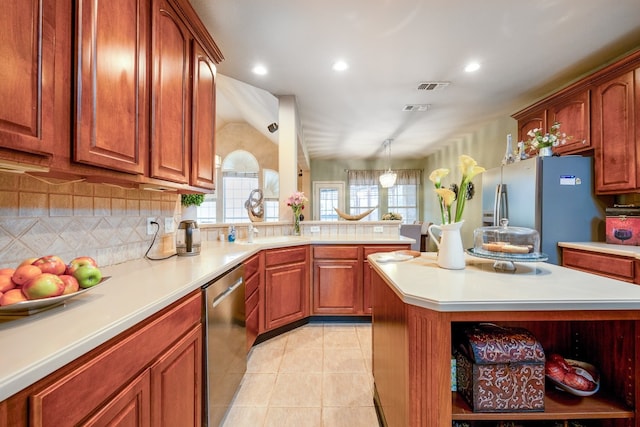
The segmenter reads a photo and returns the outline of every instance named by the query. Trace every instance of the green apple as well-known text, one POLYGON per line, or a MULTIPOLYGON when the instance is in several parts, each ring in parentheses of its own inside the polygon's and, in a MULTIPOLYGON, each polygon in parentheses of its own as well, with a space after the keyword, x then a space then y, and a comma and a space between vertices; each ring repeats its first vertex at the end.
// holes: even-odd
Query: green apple
POLYGON ((57 275, 50 273, 43 273, 28 281, 22 287, 22 293, 30 300, 47 298, 61 295, 63 293, 65 286, 62 280, 57 275))
POLYGON ((101 282, 102 276, 101 271, 96 266, 88 265, 84 265, 75 269, 72 275, 77 280, 80 287, 83 288, 88 288, 96 285, 101 282))
POLYGON ((92 266, 97 267, 97 262, 93 258, 86 256, 80 256, 82 257, 77 257, 70 261, 66 267, 66 270, 64 274, 73 275, 77 268, 88 265, 92 266))

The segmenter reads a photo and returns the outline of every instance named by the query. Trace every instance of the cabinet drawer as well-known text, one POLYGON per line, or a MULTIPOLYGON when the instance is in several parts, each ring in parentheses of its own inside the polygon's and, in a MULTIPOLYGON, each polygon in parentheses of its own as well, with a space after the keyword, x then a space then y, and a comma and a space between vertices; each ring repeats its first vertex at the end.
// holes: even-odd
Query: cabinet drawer
POLYGON ((266 267, 269 267, 281 264, 284 264, 307 261, 307 251, 308 246, 297 246, 293 247, 280 249, 268 250, 265 255, 265 263, 266 267))
POLYGON ((620 256, 565 248, 563 251, 563 266, 593 273, 612 278, 634 283, 634 259, 620 256))
POLYGON ((259 269, 259 254, 256 254, 244 262, 244 278, 247 279, 251 278, 259 269))
POLYGON ((250 294, 247 293, 247 296, 245 304, 246 313, 250 313, 254 308, 258 306, 259 302, 259 291, 255 290, 250 294))
POLYGON ((315 246, 313 249, 313 259, 358 259, 359 246, 315 246))
POLYGON ((254 293, 257 288, 259 287, 260 279, 260 274, 255 274, 245 281, 245 294, 247 298, 253 293, 254 293))

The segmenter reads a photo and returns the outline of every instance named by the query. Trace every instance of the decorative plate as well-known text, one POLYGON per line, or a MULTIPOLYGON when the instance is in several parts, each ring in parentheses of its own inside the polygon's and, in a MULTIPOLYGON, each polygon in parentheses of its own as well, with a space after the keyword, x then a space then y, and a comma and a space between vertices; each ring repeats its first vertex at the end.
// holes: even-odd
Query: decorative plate
POLYGON ((415 256, 406 253, 398 252, 390 252, 386 253, 381 253, 376 256, 376 261, 380 263, 395 262, 399 262, 408 260, 414 258, 415 256))
POLYGON ((574 395, 583 397, 590 396, 598 392, 600 385, 600 380, 598 371, 594 366, 588 363, 570 359, 564 359, 568 364, 573 367, 576 373, 594 382, 596 385, 595 389, 589 391, 579 390, 571 387, 554 379, 547 375, 547 379, 557 388, 574 395))
POLYGON ((0 306, 0 319, 13 318, 32 315, 49 309, 65 303, 67 300, 87 292, 99 286, 111 277, 109 276, 102 278, 101 282, 92 287, 80 290, 71 294, 62 295, 54 297, 32 300, 20 302, 5 306, 0 306))

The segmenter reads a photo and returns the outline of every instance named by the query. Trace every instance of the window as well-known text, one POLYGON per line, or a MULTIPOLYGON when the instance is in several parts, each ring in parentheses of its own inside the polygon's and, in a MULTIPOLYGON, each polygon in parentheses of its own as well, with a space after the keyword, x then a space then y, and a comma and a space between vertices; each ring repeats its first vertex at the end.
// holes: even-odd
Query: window
POLYGON ((344 210, 344 182, 324 181, 315 181, 313 184, 313 219, 323 221, 337 221, 339 218, 334 208, 344 210))
POLYGON ((394 186, 386 189, 379 186, 379 176, 385 171, 365 170, 349 170, 348 174, 349 192, 350 197, 349 206, 349 213, 353 215, 360 213, 377 206, 379 208, 366 217, 366 220, 380 220, 385 213, 392 212, 401 214, 403 218, 403 223, 412 223, 419 219, 418 201, 419 187, 421 176, 421 170, 396 170, 398 177, 394 186))
POLYGON ((224 200, 223 213, 224 222, 236 223, 239 222, 249 222, 248 214, 244 204, 252 190, 258 188, 258 177, 256 173, 245 173, 223 172, 223 184, 224 200))
POLYGON ((266 221, 279 221, 279 172, 271 169, 264 169, 263 174, 263 197, 264 219, 266 221))

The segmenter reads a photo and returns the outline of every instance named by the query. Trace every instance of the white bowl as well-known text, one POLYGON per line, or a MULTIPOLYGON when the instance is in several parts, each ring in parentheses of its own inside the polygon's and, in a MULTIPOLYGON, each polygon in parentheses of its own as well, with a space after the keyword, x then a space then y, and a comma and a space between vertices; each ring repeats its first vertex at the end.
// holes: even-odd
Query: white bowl
POLYGON ((600 385, 600 380, 598 371, 594 366, 588 363, 569 359, 565 359, 566 362, 573 367, 576 373, 594 382, 596 385, 595 389, 589 391, 579 390, 571 387, 548 376, 547 377, 555 386, 557 388, 574 395, 583 397, 590 396, 598 392, 600 385))

